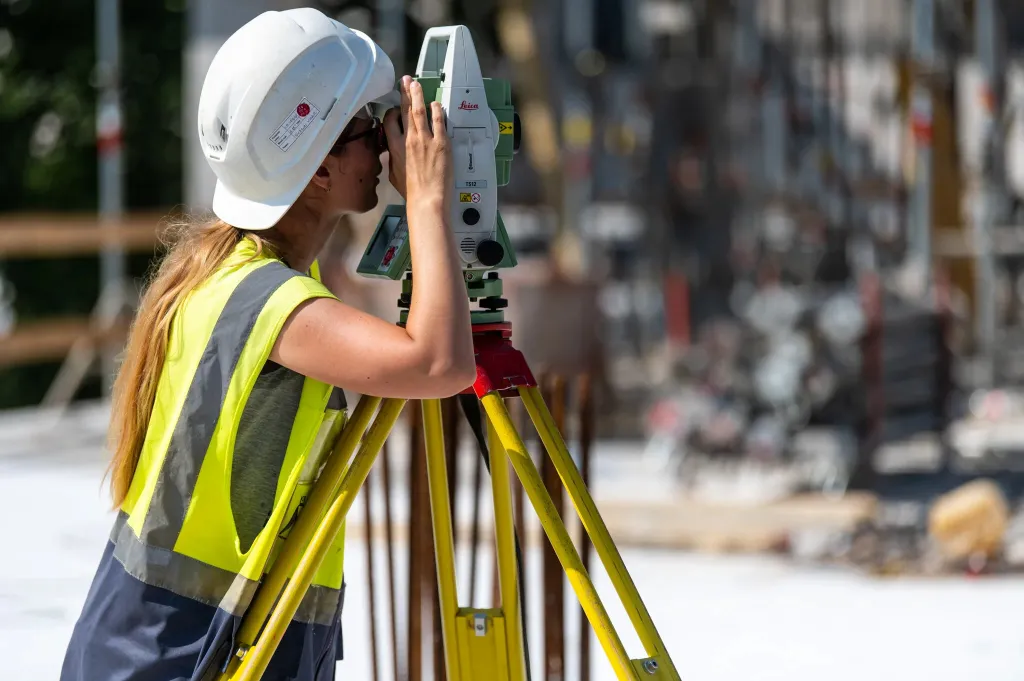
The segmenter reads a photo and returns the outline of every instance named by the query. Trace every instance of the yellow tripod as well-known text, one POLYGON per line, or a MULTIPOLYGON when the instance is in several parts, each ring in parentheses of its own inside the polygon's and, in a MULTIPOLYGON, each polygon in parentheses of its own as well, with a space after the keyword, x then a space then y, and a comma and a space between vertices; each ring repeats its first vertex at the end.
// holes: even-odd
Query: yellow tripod
MULTIPOLYGON (((485 609, 462 607, 457 604, 453 531, 445 459, 441 404, 439 400, 422 401, 424 438, 446 673, 449 681, 527 681, 517 570, 511 488, 506 461, 510 461, 605 653, 620 681, 651 679, 678 681, 679 675, 564 442, 522 354, 510 344, 511 325, 505 321, 473 325, 478 377, 471 391, 479 397, 488 422, 498 579, 501 607, 485 609), (502 400, 515 395, 521 399, 646 652, 646 657, 630 660, 558 512, 502 400)), ((405 400, 362 397, 346 425, 270 571, 266 575, 242 621, 236 651, 220 681, 256 681, 260 679, 371 468, 405 405, 405 400)))

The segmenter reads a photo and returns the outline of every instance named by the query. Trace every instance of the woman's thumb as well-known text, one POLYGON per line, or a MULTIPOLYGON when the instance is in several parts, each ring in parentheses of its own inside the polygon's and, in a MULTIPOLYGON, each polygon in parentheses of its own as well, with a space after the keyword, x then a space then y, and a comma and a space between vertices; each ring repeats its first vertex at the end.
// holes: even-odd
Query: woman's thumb
POLYGON ((396 108, 392 108, 385 113, 382 123, 386 133, 389 137, 393 135, 397 136, 401 136, 404 132, 399 112, 396 108))

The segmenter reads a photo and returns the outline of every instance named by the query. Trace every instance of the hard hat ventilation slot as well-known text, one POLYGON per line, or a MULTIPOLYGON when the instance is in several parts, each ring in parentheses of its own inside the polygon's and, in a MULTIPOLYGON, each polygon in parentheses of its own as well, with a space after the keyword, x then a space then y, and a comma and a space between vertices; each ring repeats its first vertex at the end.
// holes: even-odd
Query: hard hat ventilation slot
POLYGON ((338 102, 338 98, 336 96, 331 102, 325 109, 323 113, 320 117, 320 120, 326 121, 330 113, 338 102))
POLYGON ((226 127, 220 118, 215 118, 210 123, 211 130, 214 134, 207 134, 206 125, 200 125, 200 131, 203 143, 209 152, 223 152, 228 139, 228 133, 226 127))

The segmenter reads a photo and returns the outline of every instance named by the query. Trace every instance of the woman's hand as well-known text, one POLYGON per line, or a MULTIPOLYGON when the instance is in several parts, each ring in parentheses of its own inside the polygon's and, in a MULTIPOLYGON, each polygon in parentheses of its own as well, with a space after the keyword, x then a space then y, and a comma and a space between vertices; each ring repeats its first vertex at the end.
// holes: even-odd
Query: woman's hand
POLYGON ((433 102, 428 113, 424 100, 421 85, 406 75, 401 82, 401 121, 404 127, 404 135, 399 127, 397 114, 393 110, 384 115, 390 155, 389 179, 408 203, 446 203, 448 199, 452 173, 450 143, 446 132, 443 108, 439 102, 433 102))

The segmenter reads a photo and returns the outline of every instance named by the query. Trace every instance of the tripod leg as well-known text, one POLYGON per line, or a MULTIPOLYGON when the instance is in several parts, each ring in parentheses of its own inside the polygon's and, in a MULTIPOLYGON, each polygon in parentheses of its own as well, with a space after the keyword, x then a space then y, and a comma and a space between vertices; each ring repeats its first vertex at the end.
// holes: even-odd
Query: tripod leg
POLYGON ((309 498, 282 546, 281 551, 270 570, 264 577, 242 621, 237 639, 240 649, 252 646, 264 625, 282 590, 298 564, 312 537, 317 526, 340 485, 352 455, 381 402, 379 397, 364 396, 359 401, 310 493, 309 498))
POLYGON ((388 590, 391 640, 392 678, 401 680, 404 676, 399 663, 400 655, 400 648, 398 635, 397 604, 395 576, 393 529, 391 507, 391 480, 389 466, 389 449, 385 441, 380 458, 381 473, 384 496, 384 513, 388 590))
POLYGON ((357 453, 341 481, 337 494, 315 529, 307 549, 301 556, 293 574, 287 575, 288 581, 269 617, 265 627, 252 647, 246 650, 237 668, 232 665, 222 678, 231 681, 256 681, 262 677, 269 663, 325 555, 341 527, 358 492, 383 445, 404 407, 405 399, 385 399, 372 425, 367 432, 357 453))
POLYGON ((648 656, 668 666, 668 672, 671 678, 679 678, 649 614, 593 501, 541 395, 536 388, 523 387, 519 389, 522 400, 530 415, 580 518, 586 532, 591 538, 595 548, 624 606, 648 656))
POLYGON ((489 431, 488 435, 495 530, 495 553, 502 608, 505 617, 508 646, 508 678, 512 681, 526 681, 525 660, 523 640, 523 629, 520 610, 519 589, 524 587, 518 584, 511 490, 508 466, 508 456, 500 439, 496 433, 492 422, 488 419, 489 431))
POLYGON ((435 547, 435 559, 440 607, 440 615, 447 673, 447 678, 453 681, 460 679, 455 629, 455 620, 458 608, 453 534, 449 491, 448 486, 442 413, 440 399, 422 400, 422 409, 429 495, 435 547))
POLYGON ((376 608, 376 599, 374 567, 374 531, 372 521, 373 516, 372 507, 372 482, 367 478, 368 483, 363 487, 364 513, 366 533, 365 540, 367 563, 366 562, 367 576, 368 612, 371 645, 370 651, 372 675, 373 681, 380 681, 380 673, 378 663, 378 646, 376 608))
POLYGON ((568 580, 576 593, 615 672, 620 681, 631 680, 638 681, 638 677, 593 584, 582 563, 579 555, 559 514, 546 490, 538 472, 511 420, 501 398, 495 391, 482 396, 481 402, 511 462, 566 573, 568 580))

